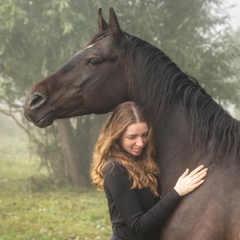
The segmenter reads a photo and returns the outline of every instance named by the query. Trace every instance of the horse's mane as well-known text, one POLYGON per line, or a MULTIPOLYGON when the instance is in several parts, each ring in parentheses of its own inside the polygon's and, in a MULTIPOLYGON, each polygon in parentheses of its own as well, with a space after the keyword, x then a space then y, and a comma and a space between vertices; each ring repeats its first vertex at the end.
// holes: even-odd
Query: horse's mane
POLYGON ((129 35, 128 57, 133 60, 134 54, 136 54, 136 50, 138 50, 138 56, 143 59, 138 76, 138 84, 140 85, 140 89, 144 89, 144 93, 138 96, 142 104, 151 103, 155 102, 154 106, 161 115, 166 114, 172 109, 174 103, 179 99, 185 112, 187 120, 190 122, 192 139, 192 144, 195 149, 199 150, 199 152, 204 153, 208 142, 211 137, 215 144, 215 153, 218 160, 227 158, 230 152, 238 159, 240 158, 240 122, 233 118, 217 103, 213 99, 199 84, 197 80, 181 71, 177 65, 171 61, 169 57, 161 51, 149 43, 138 38, 129 35))

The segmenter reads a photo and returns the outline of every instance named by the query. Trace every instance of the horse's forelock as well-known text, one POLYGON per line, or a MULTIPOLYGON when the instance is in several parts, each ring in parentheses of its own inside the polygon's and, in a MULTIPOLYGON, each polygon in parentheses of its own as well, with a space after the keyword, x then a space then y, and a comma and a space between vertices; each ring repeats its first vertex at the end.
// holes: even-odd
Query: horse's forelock
POLYGON ((110 35, 111 34, 107 31, 102 31, 104 32, 100 32, 95 35, 88 41, 87 45, 93 44, 110 35))

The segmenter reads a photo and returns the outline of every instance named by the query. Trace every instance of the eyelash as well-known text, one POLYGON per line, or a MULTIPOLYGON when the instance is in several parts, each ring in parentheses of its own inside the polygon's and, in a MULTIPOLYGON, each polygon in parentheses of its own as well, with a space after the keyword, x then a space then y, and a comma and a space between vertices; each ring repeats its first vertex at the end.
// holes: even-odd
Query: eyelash
MULTIPOLYGON (((128 139, 134 139, 136 137, 133 136, 134 137, 129 136, 131 137, 128 137, 128 139)), ((146 134, 141 137, 148 137, 148 134, 146 134)))
POLYGON ((101 62, 96 58, 90 58, 88 61, 88 65, 93 66, 95 66, 99 64, 101 62))

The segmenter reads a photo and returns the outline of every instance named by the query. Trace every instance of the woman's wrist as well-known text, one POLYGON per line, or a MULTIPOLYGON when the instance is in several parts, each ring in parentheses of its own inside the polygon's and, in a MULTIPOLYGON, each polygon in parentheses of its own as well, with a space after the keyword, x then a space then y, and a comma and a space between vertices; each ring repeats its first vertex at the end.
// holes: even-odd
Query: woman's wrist
POLYGON ((180 191, 175 187, 172 189, 181 197, 185 195, 182 193, 180 192, 182 191, 180 191))

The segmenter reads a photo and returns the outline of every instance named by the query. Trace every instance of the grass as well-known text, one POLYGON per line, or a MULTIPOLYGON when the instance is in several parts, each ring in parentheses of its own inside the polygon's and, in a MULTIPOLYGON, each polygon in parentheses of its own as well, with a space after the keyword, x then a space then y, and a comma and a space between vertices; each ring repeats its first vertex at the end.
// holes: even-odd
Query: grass
POLYGON ((23 191, 19 191, 15 193, 10 191, 6 192, 1 189, 1 193, 0 206, 1 217, 0 220, 0 240, 21 239, 25 240, 42 239, 46 240, 63 239, 109 239, 110 233, 108 217, 105 200, 102 194, 94 191, 80 192, 72 192, 68 190, 61 190, 61 191, 27 194, 23 191))
POLYGON ((106 200, 103 192, 91 190, 65 188, 59 189, 52 189, 45 186, 43 189, 33 190, 32 186, 31 177, 39 173, 37 159, 33 160, 29 160, 29 158, 26 146, 26 141, 21 138, 8 135, 3 138, 1 133, 0 148, 1 155, 0 161, 0 240, 63 240, 77 240, 84 239, 94 240, 92 239, 108 240, 111 234, 111 230, 106 200))

